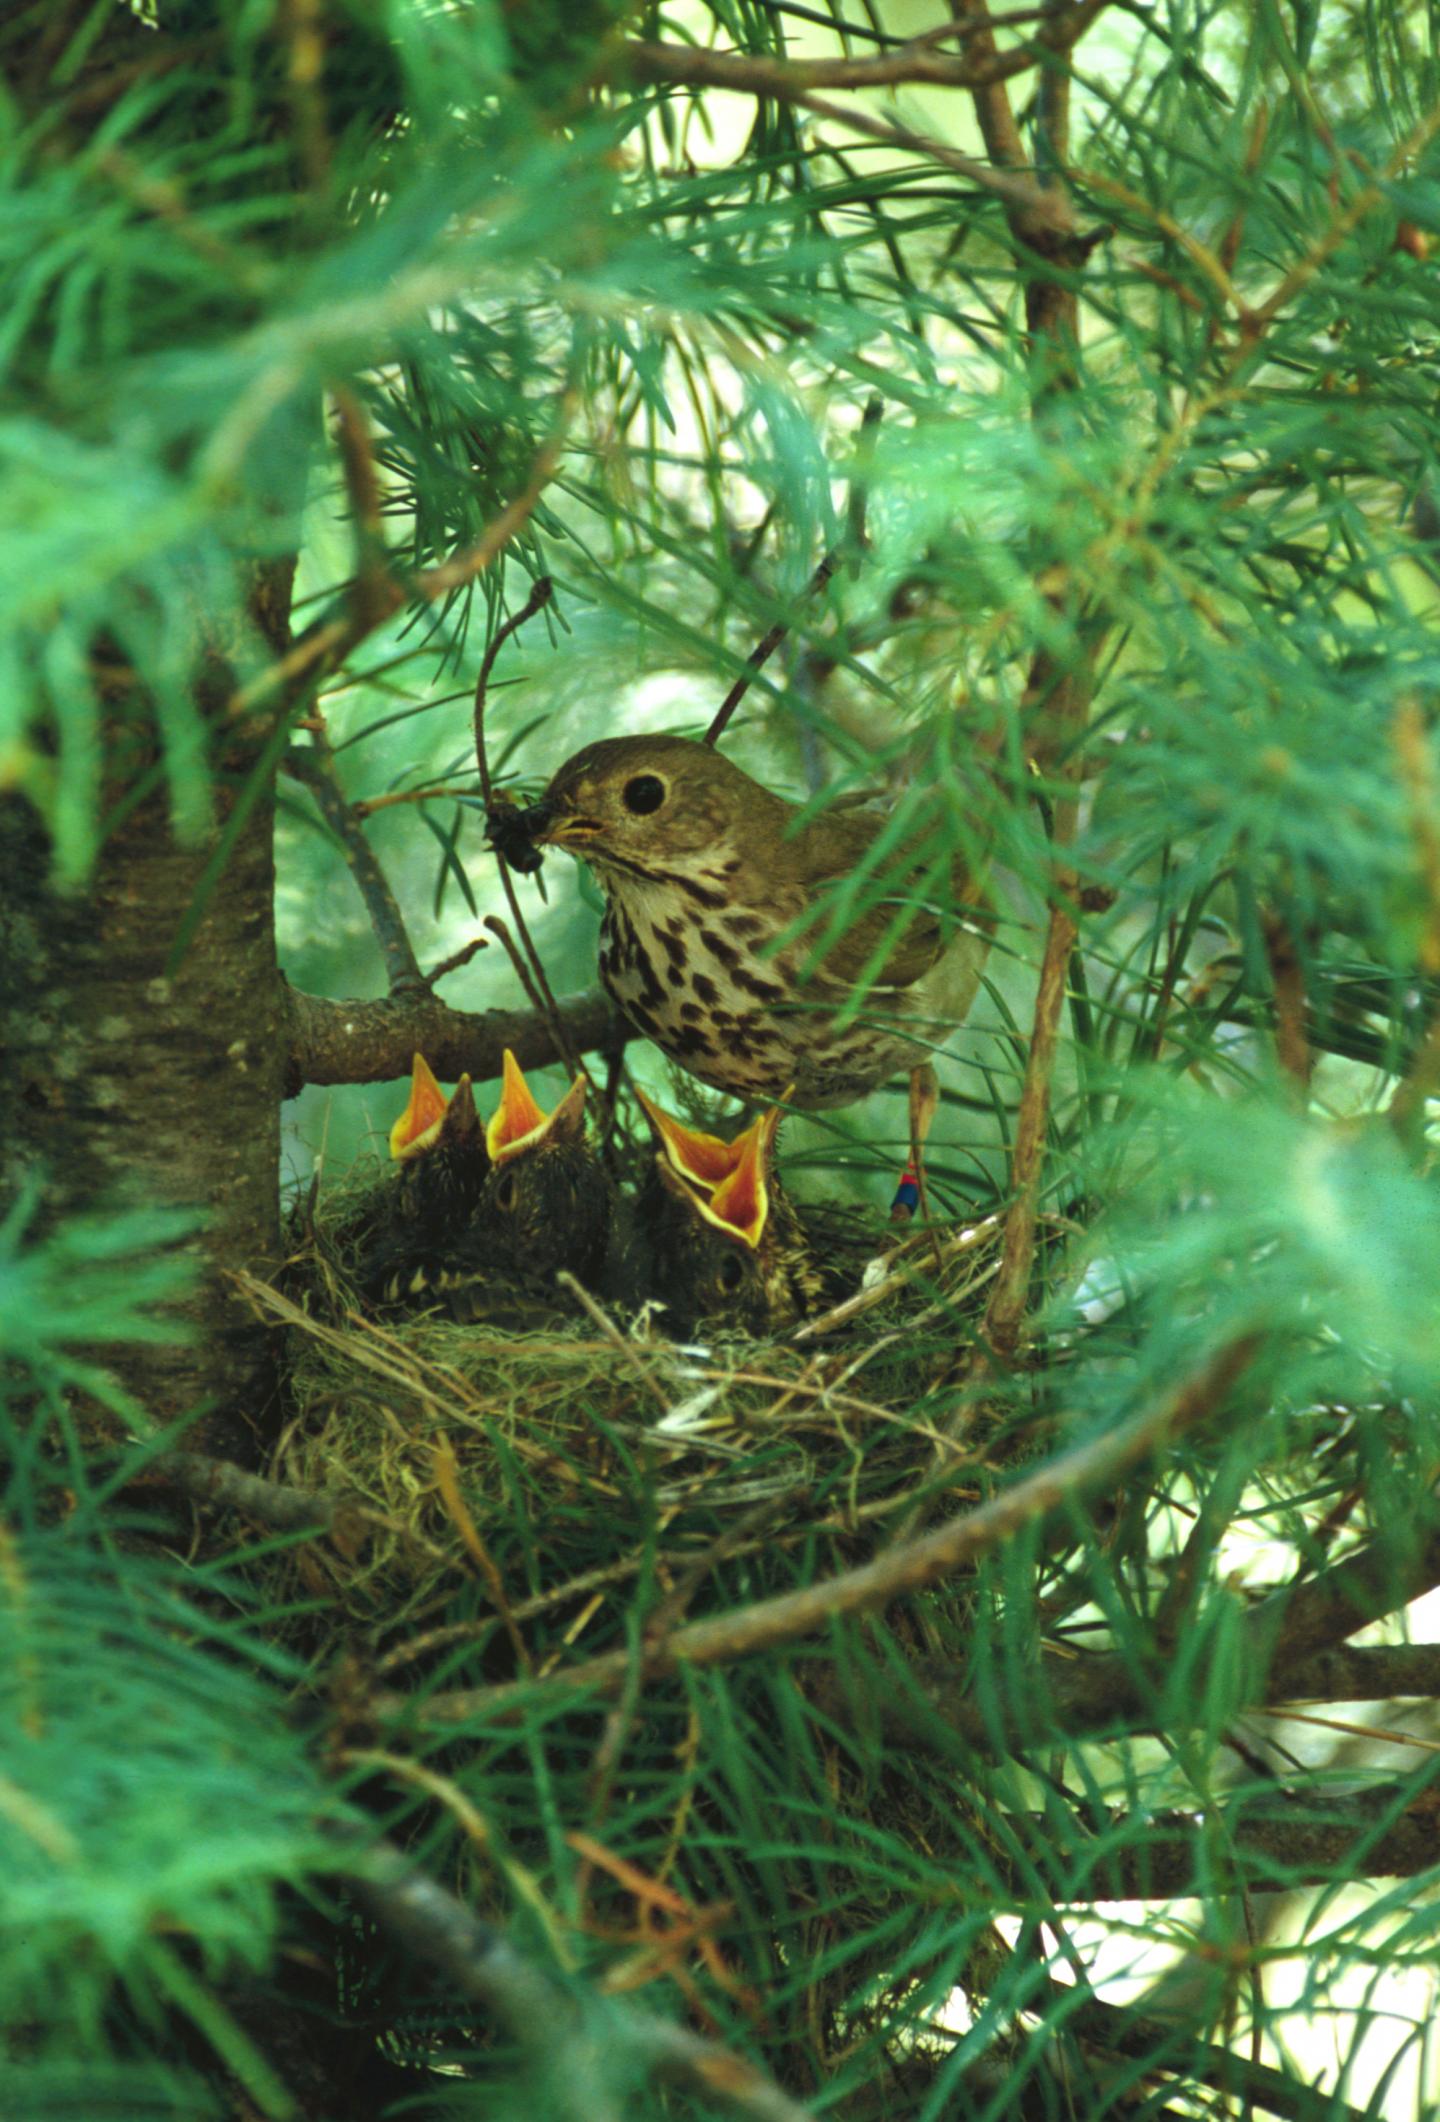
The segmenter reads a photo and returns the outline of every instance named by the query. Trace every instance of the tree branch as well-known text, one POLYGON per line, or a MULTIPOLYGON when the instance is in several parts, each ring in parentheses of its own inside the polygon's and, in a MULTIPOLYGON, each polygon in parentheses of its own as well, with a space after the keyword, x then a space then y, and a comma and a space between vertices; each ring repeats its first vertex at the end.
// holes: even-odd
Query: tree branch
POLYGON ((1000 1267, 985 1314, 984 1337, 1002 1358, 1009 1359, 1017 1348, 1027 1304, 1030 1276, 1035 1254, 1039 1192, 1049 1111, 1049 1096, 1066 993, 1066 975, 1078 930, 1068 903, 1056 903, 1051 910, 1016 1123, 1010 1175, 1012 1199, 1006 1218, 1000 1267))
MULTIPOLYGON (((1262 1812, 1236 1801, 1206 1820, 1186 1813, 1102 1816, 1097 1831, 1094 1868, 1079 1876, 1055 1876, 1056 1895, 1065 1900, 1168 1899, 1230 1890, 1281 1891, 1325 1883, 1337 1877, 1411 1877, 1434 1867, 1437 1857, 1436 1819, 1427 1799, 1407 1811, 1392 1788, 1350 1791, 1343 1800, 1320 1804, 1308 1799, 1285 1800, 1283 1809, 1262 1812), (1234 1857, 1234 1877, 1216 1878, 1216 1848, 1222 1844, 1234 1857)), ((1028 1817, 1035 1848, 1054 1848, 1054 1822, 1041 1813, 1028 1817)), ((1084 1843, 1066 1847, 1061 1860, 1061 1874, 1077 1871, 1084 1843)), ((1019 1892, 1033 1889, 1033 1868, 1017 1864, 1012 1881, 1019 1892)))
POLYGON ((1385 1701, 1408 1697, 1440 1699, 1440 1644, 1334 1646, 1296 1664, 1288 1664, 1270 1675, 1265 1698, 1269 1706, 1316 1702, 1385 1701))
POLYGON ((383 596, 375 583, 363 604, 352 596, 302 634, 285 653, 230 698, 224 711, 231 719, 244 719, 277 698, 282 710, 344 661, 351 651, 406 601, 407 592, 421 602, 432 602, 471 581, 489 567, 528 520, 558 467, 572 413, 573 394, 567 394, 554 432, 536 453, 523 491, 494 517, 471 547, 450 560, 414 574, 405 587, 390 577, 383 596))
POLYGON ((601 2042, 613 2053, 612 2073, 618 2086, 637 2070, 647 2078, 725 2105, 757 2122, 814 2122, 812 2111, 791 2097, 747 2059, 676 2024, 609 2001, 602 2026, 592 2024, 568 1990, 519 1953, 501 1928, 481 1921, 388 1842, 381 1842, 356 1859, 347 1876, 356 1897, 404 1949, 443 1974, 461 1994, 491 2011, 520 2045, 544 2062, 564 2111, 583 2122, 615 2113, 605 2097, 601 2042))
MULTIPOLYGON (((622 61, 631 78, 645 83, 720 89, 796 102, 813 90, 845 90, 916 84, 972 89, 1008 79, 1043 63, 1052 53, 1069 49, 1111 0, 1082 0, 1048 15, 1034 38, 1001 53, 995 49, 988 21, 981 26, 963 15, 937 30, 873 56, 791 60, 757 54, 651 42, 631 42, 622 47, 622 61), (984 35, 985 47, 962 56, 949 56, 933 48, 939 40, 953 36, 971 46, 984 35)), ((1035 19, 1036 10, 1023 10, 1017 19, 1035 19)))
POLYGON ((1040 185, 1030 175, 992 167, 927 135, 918 134, 903 126, 874 119, 865 111, 838 105, 813 94, 797 93, 791 100, 798 105, 886 145, 904 148, 951 170, 1002 201, 1009 213, 1021 216, 1030 239, 1053 241, 1074 236, 1073 217, 1066 197, 1040 185))
POLYGON ((232 1510, 276 1532, 323 1531, 334 1533, 349 1547, 363 1533, 363 1521, 376 1519, 355 1497, 343 1494, 315 1492, 276 1482, 248 1472, 226 1459, 189 1451, 167 1451, 149 1459, 133 1478, 134 1487, 166 1486, 207 1507, 232 1510))
MULTIPOLYGON (((646 1676, 657 1677, 685 1665, 728 1663, 812 1634, 838 1617, 871 1611, 969 1568, 1028 1525, 1092 1489, 1107 1486, 1174 1437, 1214 1415, 1251 1360, 1257 1343, 1249 1336, 1226 1347, 1158 1404, 1103 1435, 1062 1453, 991 1500, 913 1540, 890 1547, 867 1564, 736 1611, 701 1620, 655 1642, 646 1660, 646 1676)), ((531 1683, 515 1682, 480 1690, 437 1694, 422 1702, 399 1696, 374 1699, 375 1714, 449 1723, 509 1712, 534 1696, 531 1683)), ((634 1660, 628 1648, 558 1672, 541 1684, 610 1694, 634 1674, 634 1660)))
MULTIPOLYGON (((493 1010, 478 1013, 455 1010, 424 988, 382 1000, 334 1001, 286 988, 291 1043, 285 1095, 294 1097, 307 1084, 341 1084, 386 1081, 409 1074, 415 1050, 422 1051, 439 1077, 453 1080, 466 1071, 478 1082, 500 1075, 503 1049, 510 1046, 522 1066, 531 1069, 562 1058, 554 1029, 545 1017, 528 1012, 493 1010)), ((615 1015, 607 997, 595 992, 561 1001, 558 1008, 571 1044, 577 1050, 612 1051, 634 1035, 615 1015)))
POLYGON ((1221 2099, 1242 2099, 1247 2109, 1257 2108, 1291 2122, 1366 2122, 1366 2114, 1338 2099, 1334 2093, 1226 2047, 1198 2041, 1195 2022, 1182 2014, 1173 2019, 1147 2016, 1127 2004, 1121 2007, 1092 1996, 1076 2005, 1072 1988, 1052 1981, 1049 1996, 1057 2006, 1063 2002, 1066 2031, 1112 2055, 1124 2055, 1145 2064, 1148 2070, 1172 2074, 1178 2081, 1176 2091, 1196 2078, 1221 2099))
POLYGON ((394 893, 359 818, 340 785, 329 743, 323 731, 316 729, 312 748, 292 747, 282 762, 284 771, 310 792, 325 822, 333 832, 363 901, 386 966, 388 984, 392 995, 423 987, 425 982, 394 893))
MULTIPOLYGON (((1440 1583, 1440 1526, 1434 1526, 1401 1563, 1373 1542, 1308 1582, 1272 1593, 1244 1614, 1238 1643, 1227 1650, 1227 1663, 1254 1676, 1251 1689, 1237 1691, 1236 1708, 1258 1703, 1274 1706, 1306 1700, 1379 1700, 1392 1693, 1440 1694, 1440 1646, 1325 1648, 1440 1583)), ((1135 1654, 1071 1655, 1047 1649, 1013 1686, 998 1688, 992 1677, 983 1706, 974 1698, 967 1669, 942 1661, 922 1661, 910 1670, 926 1711, 897 1690, 887 1695, 882 1713, 914 1742, 925 1744, 927 1711, 979 1752, 1024 1752, 1067 1739, 1151 1729, 1163 1684, 1135 1654)), ((1205 1675, 1197 1670, 1192 1681, 1198 1701, 1205 1692, 1205 1675)))

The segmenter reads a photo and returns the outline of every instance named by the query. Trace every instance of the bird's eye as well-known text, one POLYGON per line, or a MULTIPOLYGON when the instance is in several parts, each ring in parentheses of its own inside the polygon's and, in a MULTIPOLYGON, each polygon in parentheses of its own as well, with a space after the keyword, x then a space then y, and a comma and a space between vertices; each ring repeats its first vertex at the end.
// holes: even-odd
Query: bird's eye
POLYGON ((739 1288, 744 1278, 744 1266, 739 1254, 727 1253, 722 1262, 719 1271, 721 1285, 726 1290, 732 1292, 739 1288))
POLYGON ((499 1179, 494 1197, 497 1206, 502 1210, 508 1212, 514 1208, 516 1197, 516 1183, 513 1171, 506 1171, 499 1179))
POLYGON ((622 792, 623 801, 628 811, 636 815, 648 815, 657 811, 665 800, 666 790, 664 782, 656 775, 647 773, 634 776, 625 785, 622 792))

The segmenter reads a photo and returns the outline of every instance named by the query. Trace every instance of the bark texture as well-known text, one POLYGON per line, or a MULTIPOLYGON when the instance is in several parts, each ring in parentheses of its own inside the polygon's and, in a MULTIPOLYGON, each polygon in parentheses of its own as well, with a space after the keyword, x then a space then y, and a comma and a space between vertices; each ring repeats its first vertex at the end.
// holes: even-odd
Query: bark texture
MULTIPOLYGON (((0 1186, 7 1196, 38 1178, 42 1225, 80 1213, 158 1204, 196 1211, 199 1227, 177 1249, 195 1270, 192 1288, 165 1308, 175 1336, 95 1351, 157 1422, 194 1415, 187 1443, 249 1462, 276 1414, 277 1374, 273 1336, 233 1294, 225 1270, 244 1265, 263 1275, 279 1262, 279 1119, 288 1047, 286 992, 278 972, 274 923, 273 772, 250 807, 181 958, 170 963, 183 924, 270 733, 268 728, 223 729, 222 706, 234 683, 224 643, 210 638, 197 673, 197 696, 218 728, 214 831, 197 845, 176 842, 163 788, 136 803, 106 838, 86 888, 63 896, 50 885, 48 844, 33 811, 18 798, 0 800, 0 1186)), ((132 703, 118 703, 104 728, 110 801, 124 794, 150 762, 132 703)), ((273 649, 285 644, 293 562, 282 560, 253 567, 249 615, 273 649)))
MULTIPOLYGON (((285 989, 289 1037, 285 1095, 295 1095, 306 1085, 386 1081, 409 1073, 415 1050, 422 1051, 441 1079, 453 1079, 468 1071, 477 1083, 500 1074, 504 1048, 511 1048, 523 1069, 546 1064, 557 1058, 559 1049, 552 1024, 532 1012, 494 1010, 478 1013, 457 1011, 426 991, 376 1000, 338 1002, 285 989)), ((592 993, 560 1000, 559 1016, 575 1051, 617 1052, 634 1033, 618 1018, 604 993, 592 993)))
POLYGON ((254 806, 181 964, 167 974, 167 958, 211 850, 176 846, 162 802, 143 804, 107 842, 88 889, 63 899, 49 887, 43 834, 18 800, 0 806, 0 1103, 6 1190, 38 1172, 44 1220, 93 1209, 159 1203, 197 1209, 204 1224, 181 1248, 197 1270, 193 1291, 170 1307, 183 1340, 101 1351, 105 1362, 157 1419, 168 1421, 209 1402, 187 1441, 251 1458, 275 1394, 271 1341, 229 1291, 222 1269, 243 1263, 263 1274, 278 1258, 279 1111, 287 1043, 273 927, 273 809, 266 799, 254 806))

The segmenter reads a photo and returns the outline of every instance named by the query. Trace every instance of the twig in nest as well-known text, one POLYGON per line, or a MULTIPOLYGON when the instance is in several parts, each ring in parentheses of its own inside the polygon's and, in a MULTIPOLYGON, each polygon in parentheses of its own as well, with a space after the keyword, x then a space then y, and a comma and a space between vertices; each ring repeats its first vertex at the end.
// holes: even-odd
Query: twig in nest
MULTIPOLYGON (((917 1260, 890 1267, 877 1281, 796 1328, 789 1338, 797 1344, 826 1335, 910 1285, 924 1270, 923 1264, 917 1260)), ((1002 1217, 993 1214, 979 1223, 939 1239, 943 1264, 991 1240, 1002 1226, 1002 1217)), ((881 1256, 888 1261, 899 1261, 907 1250, 913 1251, 926 1242, 924 1233, 881 1256)))
POLYGON ((664 1390, 635 1346, 625 1338, 588 1291, 572 1273, 562 1270, 556 1273, 556 1281, 573 1294, 607 1341, 619 1351, 667 1416, 673 1411, 664 1390))
POLYGON ((437 1487, 445 1510, 482 1577, 508 1636, 520 1671, 529 1675, 534 1669, 528 1647, 517 1626, 507 1598, 503 1578, 481 1537, 461 1492, 458 1462, 448 1436, 442 1430, 432 1446, 432 1457, 437 1487))

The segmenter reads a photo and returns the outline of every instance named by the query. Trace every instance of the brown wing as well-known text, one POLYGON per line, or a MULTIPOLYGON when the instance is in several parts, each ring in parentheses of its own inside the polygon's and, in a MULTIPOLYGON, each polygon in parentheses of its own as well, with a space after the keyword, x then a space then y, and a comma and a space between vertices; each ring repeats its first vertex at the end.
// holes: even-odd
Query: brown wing
MULTIPOLYGON (((824 972, 839 983, 852 984, 861 978, 874 953, 894 927, 905 899, 922 888, 926 869, 914 867, 914 838, 898 847, 874 876, 867 876, 861 889, 867 898, 882 880, 889 887, 884 898, 869 907, 824 954, 824 972)), ((882 816, 837 813, 820 816, 798 836, 807 896, 826 895, 826 888, 862 869, 886 821, 882 816)), ((954 933, 952 926, 926 907, 917 907, 899 933, 873 978, 875 986, 906 988, 934 967, 954 933)), ((951 904, 957 908, 975 898, 967 868, 958 858, 951 864, 951 904)))

